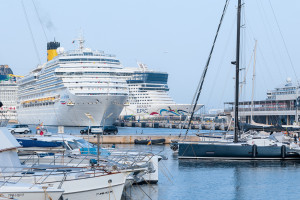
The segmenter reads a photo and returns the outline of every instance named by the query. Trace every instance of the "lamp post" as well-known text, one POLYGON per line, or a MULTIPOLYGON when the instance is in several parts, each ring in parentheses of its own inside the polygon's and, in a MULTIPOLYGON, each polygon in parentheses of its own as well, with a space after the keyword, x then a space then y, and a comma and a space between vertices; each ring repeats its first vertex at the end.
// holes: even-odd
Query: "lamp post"
MULTIPOLYGON (((100 156, 100 134, 102 134, 102 144, 103 142, 103 135, 105 123, 106 119, 110 117, 113 113, 113 112, 111 113, 103 119, 103 126, 102 131, 96 133, 97 135, 97 162, 99 166, 100 156)), ((106 111, 105 112, 106 114, 106 111)), ((101 123, 100 124, 101 126, 101 123)))
MULTIPOLYGON (((90 137, 89 137, 91 125, 90 127, 91 121, 95 122, 94 121, 94 120, 91 114, 87 113, 85 113, 86 116, 89 120, 88 133, 87 131, 88 135, 88 142, 90 142, 90 137)), ((90 154, 90 149, 88 146, 88 154, 90 154)))

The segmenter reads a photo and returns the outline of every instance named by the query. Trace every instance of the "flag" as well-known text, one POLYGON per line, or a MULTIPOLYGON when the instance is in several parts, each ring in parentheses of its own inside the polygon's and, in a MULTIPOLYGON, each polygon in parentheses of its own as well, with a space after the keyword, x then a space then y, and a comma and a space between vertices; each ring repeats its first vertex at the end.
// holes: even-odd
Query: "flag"
POLYGON ((151 137, 147 145, 151 145, 152 141, 151 143, 151 137))
POLYGON ((41 129, 40 133, 41 137, 43 135, 43 131, 41 129))

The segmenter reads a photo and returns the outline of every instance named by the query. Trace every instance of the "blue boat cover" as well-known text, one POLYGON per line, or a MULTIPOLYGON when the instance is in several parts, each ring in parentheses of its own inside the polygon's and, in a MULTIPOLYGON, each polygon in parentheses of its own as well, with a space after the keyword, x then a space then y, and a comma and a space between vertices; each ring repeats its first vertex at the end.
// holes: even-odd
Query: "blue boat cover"
MULTIPOLYGON (((80 148, 81 155, 82 154, 88 154, 97 155, 97 148, 95 147, 91 147, 93 148, 80 148)), ((111 153, 107 150, 105 149, 100 148, 100 155, 103 156, 107 157, 110 156, 111 153)))

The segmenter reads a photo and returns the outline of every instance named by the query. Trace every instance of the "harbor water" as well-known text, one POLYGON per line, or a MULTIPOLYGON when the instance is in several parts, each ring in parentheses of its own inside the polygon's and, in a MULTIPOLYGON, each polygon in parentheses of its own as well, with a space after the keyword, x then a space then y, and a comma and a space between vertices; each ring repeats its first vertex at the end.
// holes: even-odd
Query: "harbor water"
MULTIPOLYGON (((128 199, 136 200, 147 199, 157 200, 206 199, 274 199, 300 199, 299 183, 300 177, 300 161, 207 161, 198 159, 185 159, 179 160, 168 145, 132 145, 118 144, 115 148, 129 148, 137 150, 150 151, 154 153, 166 156, 169 159, 159 162, 159 180, 157 184, 134 185, 126 189, 124 192, 123 200, 128 199)), ((155 128, 131 128, 123 127, 119 129, 119 135, 132 135, 136 134, 159 135, 175 135, 181 132, 177 129, 155 128)), ((65 133, 74 134, 79 134, 80 127, 65 127, 65 133)), ((57 127, 48 127, 48 130, 53 132, 57 131, 57 127)), ((196 130, 190 132, 194 134, 196 130)))
POLYGON ((137 148, 161 153, 168 157, 168 160, 159 161, 159 181, 157 185, 151 185, 133 186, 131 190, 125 193, 132 196, 128 199, 178 200, 183 199, 234 199, 238 200, 243 199, 247 200, 260 199, 299 199, 300 193, 299 187, 300 173, 300 161, 208 161, 192 159, 179 159, 173 153, 167 145, 145 146, 130 145, 133 148, 137 148))

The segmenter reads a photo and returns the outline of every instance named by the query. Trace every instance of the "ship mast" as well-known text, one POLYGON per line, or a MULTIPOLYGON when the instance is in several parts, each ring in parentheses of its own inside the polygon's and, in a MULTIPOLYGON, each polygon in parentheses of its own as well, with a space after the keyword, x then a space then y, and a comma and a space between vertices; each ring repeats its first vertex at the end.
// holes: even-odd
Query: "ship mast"
POLYGON ((235 122, 234 135, 234 142, 237 143, 238 141, 239 128, 238 123, 238 112, 239 94, 239 75, 240 53, 240 36, 241 18, 241 0, 238 0, 237 19, 237 31, 236 50, 236 62, 235 60, 236 68, 236 73, 235 82, 236 80, 235 87, 235 113, 234 118, 235 122))

